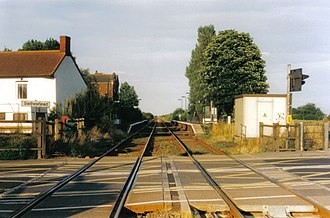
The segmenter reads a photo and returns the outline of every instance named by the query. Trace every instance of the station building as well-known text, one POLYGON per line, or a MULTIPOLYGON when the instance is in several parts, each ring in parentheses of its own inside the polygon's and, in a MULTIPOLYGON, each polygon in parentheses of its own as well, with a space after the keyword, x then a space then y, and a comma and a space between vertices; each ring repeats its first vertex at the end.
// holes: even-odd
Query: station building
POLYGON ((46 117, 52 107, 56 105, 64 105, 66 99, 74 96, 88 87, 74 59, 71 54, 70 47, 70 37, 66 36, 60 36, 60 50, 20 51, 0 52, 0 120, 11 120, 15 121, 32 120, 38 119, 38 117, 46 117))

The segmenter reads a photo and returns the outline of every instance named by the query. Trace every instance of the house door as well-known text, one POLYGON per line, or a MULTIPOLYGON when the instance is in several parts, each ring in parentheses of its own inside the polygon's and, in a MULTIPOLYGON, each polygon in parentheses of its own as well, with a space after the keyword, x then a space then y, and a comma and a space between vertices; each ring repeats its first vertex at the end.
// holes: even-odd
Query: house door
POLYGON ((46 120, 46 113, 44 112, 36 112, 36 120, 43 119, 41 120, 46 120))
MULTIPOLYGON (((43 120, 47 120, 47 108, 39 107, 31 107, 32 116, 32 120, 36 121, 40 119, 43 120)), ((37 132, 37 128, 38 128, 37 124, 34 122, 33 121, 32 128, 33 128, 33 132, 37 132)))

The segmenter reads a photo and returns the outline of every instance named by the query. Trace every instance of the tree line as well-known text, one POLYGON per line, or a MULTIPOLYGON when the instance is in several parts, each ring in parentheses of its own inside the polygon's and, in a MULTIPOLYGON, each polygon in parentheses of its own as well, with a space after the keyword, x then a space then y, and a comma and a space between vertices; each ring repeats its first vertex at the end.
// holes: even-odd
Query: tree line
POLYGON ((326 118, 330 119, 330 114, 328 115, 327 115, 319 108, 313 103, 307 103, 306 105, 300 106, 296 108, 292 108, 292 113, 293 119, 298 120, 321 120, 325 118, 326 118))

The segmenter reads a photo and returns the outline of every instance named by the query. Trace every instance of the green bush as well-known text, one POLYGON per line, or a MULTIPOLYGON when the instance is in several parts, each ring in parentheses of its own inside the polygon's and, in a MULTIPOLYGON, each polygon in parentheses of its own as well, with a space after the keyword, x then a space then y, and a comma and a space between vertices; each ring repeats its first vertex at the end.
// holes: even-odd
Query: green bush
POLYGON ((92 129, 84 132, 78 135, 78 134, 67 136, 61 140, 53 142, 49 150, 49 155, 52 156, 59 154, 74 157, 84 157, 88 156, 92 157, 101 155, 122 140, 128 136, 121 131, 117 129, 113 129, 108 133, 103 133, 103 131, 96 127, 92 129))
POLYGON ((36 151, 31 151, 30 148, 35 147, 37 147, 37 142, 35 137, 31 136, 20 136, 10 137, 6 136, 4 137, 0 137, 0 148, 10 149, 8 150, 4 150, 0 151, 0 159, 5 160, 27 159, 34 159, 38 156, 36 151))

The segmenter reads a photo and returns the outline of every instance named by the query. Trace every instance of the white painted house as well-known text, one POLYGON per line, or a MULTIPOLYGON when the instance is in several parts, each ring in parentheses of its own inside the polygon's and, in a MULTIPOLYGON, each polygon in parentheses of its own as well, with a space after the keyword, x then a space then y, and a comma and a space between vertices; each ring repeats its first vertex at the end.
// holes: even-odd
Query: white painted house
POLYGON ((71 54, 70 47, 70 37, 66 36, 60 36, 60 50, 30 51, 0 52, 0 122, 3 120, 33 120, 39 117, 45 117, 51 108, 56 104, 64 104, 66 99, 74 96, 88 87, 74 59, 71 54))

